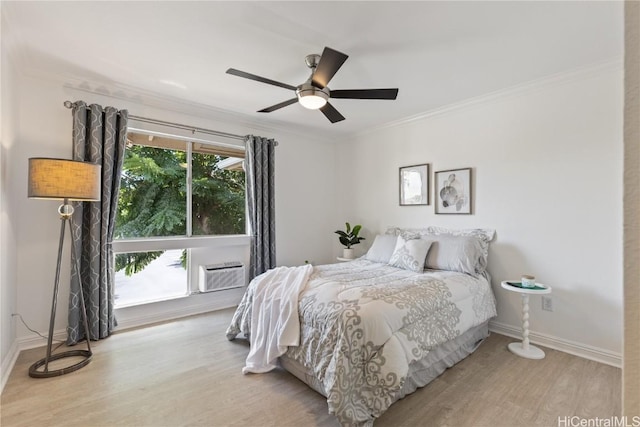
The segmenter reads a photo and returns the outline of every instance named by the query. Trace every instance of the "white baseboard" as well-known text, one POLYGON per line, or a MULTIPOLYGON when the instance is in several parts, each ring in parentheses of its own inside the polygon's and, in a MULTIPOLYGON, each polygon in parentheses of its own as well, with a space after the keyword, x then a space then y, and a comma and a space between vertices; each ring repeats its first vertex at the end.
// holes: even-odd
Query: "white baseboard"
MULTIPOLYGON (((26 337, 18 338, 18 347, 19 351, 27 350, 40 347, 43 347, 47 345, 46 339, 38 336, 30 336, 26 337)), ((67 337, 67 333, 66 329, 61 329, 54 332, 53 339, 54 347, 57 342, 62 342, 66 341, 67 337)))
MULTIPOLYGON (((556 337, 531 331, 529 337, 531 342, 539 345, 571 354, 580 357, 620 368, 622 367, 622 355, 618 353, 556 337)), ((521 328, 494 321, 490 321, 489 326, 490 331, 515 338, 521 339, 522 335, 521 328)))
MULTIPOLYGON (((22 351, 46 346, 46 339, 38 336, 33 337, 29 336, 16 339, 13 343, 6 358, 2 361, 1 374, 0 394, 3 391, 11 373, 15 366, 17 359, 22 351)), ((66 341, 67 336, 66 329, 54 331, 54 342, 66 341)), ((43 350, 42 358, 45 356, 45 351, 43 350)))
POLYGON ((14 367, 20 352, 18 349, 18 343, 15 339, 12 344, 6 357, 2 361, 0 369, 1 375, 0 382, 0 394, 2 393, 12 371, 14 367))

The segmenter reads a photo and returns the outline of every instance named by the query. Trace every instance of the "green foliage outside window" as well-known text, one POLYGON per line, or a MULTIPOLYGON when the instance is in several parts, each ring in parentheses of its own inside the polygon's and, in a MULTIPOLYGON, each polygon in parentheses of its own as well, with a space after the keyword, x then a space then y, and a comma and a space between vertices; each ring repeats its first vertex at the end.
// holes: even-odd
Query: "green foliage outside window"
MULTIPOLYGON (((115 232, 115 239, 169 236, 184 236, 187 232, 187 163, 186 152, 138 145, 134 145, 126 149, 122 172, 115 232)), ((245 234, 245 175, 243 171, 231 171, 218 168, 217 163, 225 157, 211 154, 192 153, 192 235, 245 234)), ((121 254, 116 255, 116 271, 124 270, 128 276, 141 271, 152 261, 161 255, 162 251, 121 254)), ((183 253, 182 261, 185 266, 186 258, 183 253)))
POLYGON ((245 175, 243 171, 231 171, 217 168, 217 163, 224 158, 219 156, 199 153, 192 153, 192 235, 212 235, 245 234, 245 175))

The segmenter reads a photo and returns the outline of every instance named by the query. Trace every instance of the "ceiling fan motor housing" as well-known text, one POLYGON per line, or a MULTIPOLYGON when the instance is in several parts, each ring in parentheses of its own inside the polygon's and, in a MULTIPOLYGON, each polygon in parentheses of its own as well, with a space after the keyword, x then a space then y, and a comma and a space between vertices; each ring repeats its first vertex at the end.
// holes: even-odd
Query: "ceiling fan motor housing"
POLYGON ((310 54, 305 57, 305 63, 311 70, 311 75, 307 81, 296 87, 296 94, 302 106, 309 109, 317 109, 323 107, 330 97, 330 91, 328 87, 320 88, 313 84, 313 77, 321 57, 319 54, 310 54))
POLYGON ((321 57, 321 55, 317 54, 310 54, 305 57, 305 61, 306 65, 310 68, 315 69, 319 62, 321 57))

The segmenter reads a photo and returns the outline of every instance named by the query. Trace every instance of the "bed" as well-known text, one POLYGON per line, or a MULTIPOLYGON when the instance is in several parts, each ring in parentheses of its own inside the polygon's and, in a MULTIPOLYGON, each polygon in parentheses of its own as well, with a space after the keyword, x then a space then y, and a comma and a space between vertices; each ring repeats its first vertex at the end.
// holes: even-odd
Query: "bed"
MULTIPOLYGON (((486 269, 489 242, 494 236, 493 230, 448 230, 432 227, 425 229, 389 229, 385 235, 377 236, 373 245, 365 256, 352 262, 279 270, 294 282, 282 284, 280 289, 296 289, 290 303, 298 309, 294 316, 287 310, 287 315, 294 318, 295 339, 280 347, 279 362, 284 368, 327 398, 328 408, 343 426, 367 426, 388 409, 392 403, 430 382, 445 370, 472 353, 488 334, 488 321, 496 315, 495 301, 486 269)), ((260 283, 254 279, 235 313, 226 335, 230 340, 241 334, 249 339, 252 335, 271 336, 275 333, 263 331, 255 313, 260 283)), ((267 299, 281 301, 281 291, 276 291, 277 297, 267 299)), ((278 321, 270 320, 271 326, 281 327, 278 321)))

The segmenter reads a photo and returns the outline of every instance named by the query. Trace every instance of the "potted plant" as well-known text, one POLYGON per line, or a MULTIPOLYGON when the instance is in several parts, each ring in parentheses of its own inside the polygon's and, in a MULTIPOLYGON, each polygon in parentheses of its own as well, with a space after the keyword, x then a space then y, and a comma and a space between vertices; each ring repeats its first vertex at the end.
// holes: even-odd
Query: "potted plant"
POLYGON ((347 259, 354 259, 354 251, 351 247, 356 244, 360 244, 359 243, 366 238, 358 236, 361 229, 361 225, 356 225, 352 228, 348 221, 346 224, 346 231, 340 230, 336 230, 335 233, 339 235, 339 240, 341 244, 346 247, 343 250, 343 257, 347 259))

